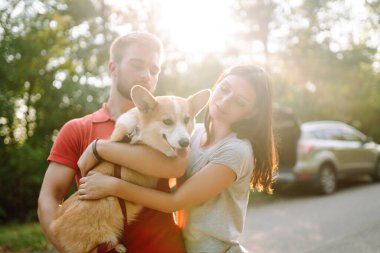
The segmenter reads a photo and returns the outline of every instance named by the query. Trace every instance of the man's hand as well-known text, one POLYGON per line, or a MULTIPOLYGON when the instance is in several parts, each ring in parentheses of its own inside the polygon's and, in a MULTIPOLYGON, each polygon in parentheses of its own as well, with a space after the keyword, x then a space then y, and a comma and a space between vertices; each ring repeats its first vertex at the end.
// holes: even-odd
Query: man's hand
MULTIPOLYGON (((86 176, 87 174, 98 162, 96 158, 93 153, 93 146, 92 148, 93 143, 92 141, 92 143, 88 145, 79 159, 77 163, 77 164, 80 169, 82 177, 86 176)), ((98 146, 100 141, 100 139, 98 142, 98 146)))

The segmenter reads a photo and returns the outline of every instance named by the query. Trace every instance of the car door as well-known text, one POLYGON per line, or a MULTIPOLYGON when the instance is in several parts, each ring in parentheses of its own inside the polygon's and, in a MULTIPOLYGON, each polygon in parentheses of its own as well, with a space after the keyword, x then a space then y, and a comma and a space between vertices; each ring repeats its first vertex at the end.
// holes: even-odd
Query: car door
POLYGON ((376 159, 377 158, 375 150, 375 143, 368 141, 368 138, 366 136, 355 129, 348 126, 346 127, 342 127, 342 133, 347 145, 350 149, 350 163, 349 168, 354 169, 373 169, 375 165, 376 159))
POLYGON ((352 156, 353 151, 356 147, 356 143, 347 142, 344 138, 342 130, 336 126, 331 127, 331 126, 325 129, 324 128, 324 133, 327 145, 329 149, 332 153, 334 157, 338 167, 338 171, 344 172, 345 171, 351 169, 354 163, 354 160, 352 156))

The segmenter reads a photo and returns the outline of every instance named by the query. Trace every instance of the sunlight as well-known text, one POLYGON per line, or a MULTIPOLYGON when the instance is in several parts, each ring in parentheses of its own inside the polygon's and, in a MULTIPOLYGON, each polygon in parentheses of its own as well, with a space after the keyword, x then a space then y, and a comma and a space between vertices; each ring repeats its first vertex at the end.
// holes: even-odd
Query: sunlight
POLYGON ((233 32, 236 28, 231 13, 231 1, 227 0, 207 0, 209 1, 195 0, 190 1, 184 0, 166 0, 157 2, 158 12, 157 25, 160 29, 168 34, 173 44, 181 51, 185 53, 200 53, 219 52, 224 50, 233 32))

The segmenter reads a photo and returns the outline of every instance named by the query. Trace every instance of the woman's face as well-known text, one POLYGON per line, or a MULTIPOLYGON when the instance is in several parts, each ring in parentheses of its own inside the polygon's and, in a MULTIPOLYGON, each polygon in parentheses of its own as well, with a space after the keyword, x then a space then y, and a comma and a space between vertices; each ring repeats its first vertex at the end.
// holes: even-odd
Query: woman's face
POLYGON ((213 120, 222 122, 226 124, 231 125, 239 121, 250 118, 254 115, 254 107, 256 99, 256 94, 254 89, 250 83, 242 77, 235 75, 228 75, 219 83, 217 85, 215 89, 209 105, 209 111, 210 115, 213 120))

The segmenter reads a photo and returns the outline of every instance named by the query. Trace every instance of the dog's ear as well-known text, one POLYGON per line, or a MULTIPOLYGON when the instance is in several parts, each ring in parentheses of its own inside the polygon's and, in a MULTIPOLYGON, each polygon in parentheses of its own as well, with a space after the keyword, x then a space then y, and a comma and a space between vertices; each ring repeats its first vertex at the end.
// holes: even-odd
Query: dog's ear
POLYGON ((211 95, 211 90, 209 89, 204 89, 206 90, 202 90, 194 94, 187 98, 190 108, 190 114, 194 117, 199 113, 201 112, 203 108, 207 105, 211 95))
POLYGON ((141 86, 137 85, 136 85, 132 87, 131 92, 131 96, 132 100, 140 112, 144 113, 148 113, 154 109, 158 103, 152 94, 145 88, 141 86))

